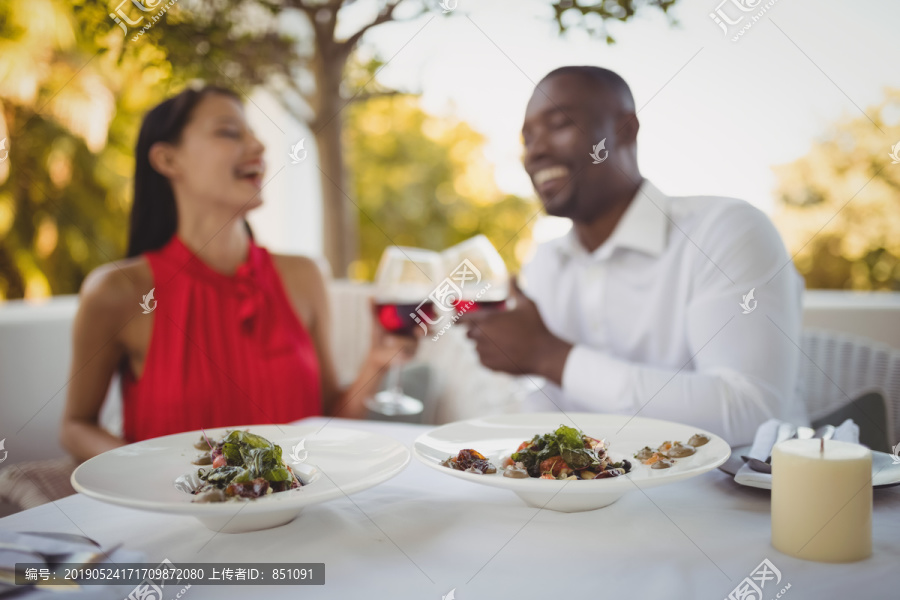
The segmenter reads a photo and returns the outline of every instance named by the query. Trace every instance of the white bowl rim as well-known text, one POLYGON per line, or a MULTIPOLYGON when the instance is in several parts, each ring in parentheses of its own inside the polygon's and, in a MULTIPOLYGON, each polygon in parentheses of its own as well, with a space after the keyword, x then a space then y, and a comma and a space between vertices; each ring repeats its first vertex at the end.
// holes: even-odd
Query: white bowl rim
MULTIPOLYGON (((92 458, 78 466, 69 478, 76 491, 90 497, 107 503, 149 511, 203 517, 226 516, 240 511, 245 514, 296 509, 362 491, 384 482, 402 472, 410 463, 410 451, 405 445, 386 435, 351 428, 316 425, 291 425, 257 424, 205 429, 206 436, 217 437, 231 430, 248 430, 252 433, 261 429, 273 427, 283 431, 284 435, 308 437, 317 433, 348 434, 389 442, 392 453, 401 449, 403 456, 401 460, 376 473, 365 473, 351 484, 340 487, 332 482, 332 487, 320 490, 315 487, 323 478, 330 479, 320 468, 319 479, 298 489, 274 494, 261 498, 218 503, 168 502, 129 497, 112 496, 82 484, 78 476, 115 453, 141 446, 151 447, 169 441, 173 442, 168 448, 184 447, 192 449, 192 445, 181 446, 179 437, 191 444, 203 433, 198 430, 167 435, 140 441, 113 449, 92 458), (302 494, 311 489, 316 493, 302 494)), ((262 436, 281 446, 277 437, 270 434, 262 436)), ((185 473, 198 467, 187 461, 185 473)), ((174 486, 174 480, 164 482, 174 486)))
MULTIPOLYGON (((680 423, 642 417, 597 413, 518 413, 480 417, 448 423, 418 436, 413 445, 413 453, 420 462, 440 472, 472 482, 517 492, 534 493, 552 493, 562 487, 566 490, 560 494, 594 494, 603 492, 628 491, 636 486, 644 488, 671 483, 710 471, 727 461, 730 456, 730 447, 722 438, 704 429, 680 423), (542 427, 531 423, 540 421, 557 422, 557 425, 545 425, 547 431, 534 431, 531 436, 549 431, 567 420, 573 423, 602 420, 610 423, 622 420, 627 425, 648 426, 683 429, 709 436, 710 442, 699 449, 697 454, 687 459, 678 459, 676 463, 698 456, 704 447, 719 448, 718 455, 702 463, 675 471, 671 469, 659 470, 646 469, 648 477, 635 477, 635 467, 644 466, 631 456, 616 452, 615 444, 611 444, 609 450, 611 457, 626 458, 632 463, 632 471, 626 475, 594 480, 547 480, 536 478, 512 478, 503 476, 501 467, 497 464, 498 473, 489 475, 455 470, 441 465, 439 461, 423 453, 423 448, 428 448, 426 441, 440 431, 469 424, 503 425, 513 427, 542 427)), ((590 431, 578 426, 586 435, 591 435, 590 431)), ((655 440, 648 440, 648 445, 655 440)))

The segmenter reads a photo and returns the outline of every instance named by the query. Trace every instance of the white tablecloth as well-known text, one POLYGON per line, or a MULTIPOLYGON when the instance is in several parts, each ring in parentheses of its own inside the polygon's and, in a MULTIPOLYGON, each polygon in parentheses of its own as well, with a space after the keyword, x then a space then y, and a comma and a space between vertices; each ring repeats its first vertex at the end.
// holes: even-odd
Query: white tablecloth
MULTIPOLYGON (((857 563, 833 565, 798 560, 775 551, 770 542, 769 492, 740 486, 718 470, 681 482, 644 491, 634 490, 612 505, 592 512, 566 514, 528 508, 512 493, 441 475, 412 459, 407 469, 392 480, 357 495, 306 508, 295 521, 283 527, 244 534, 215 534, 192 518, 170 516, 111 506, 79 495, 0 519, 0 529, 83 533, 106 545, 124 542, 125 548, 145 552, 148 562, 281 562, 325 562, 326 585, 295 587, 193 586, 181 597, 185 600, 212 598, 312 598, 439 599, 454 588, 457 600, 560 597, 562 592, 578 591, 596 598, 650 598, 723 599, 767 557, 783 576, 779 587, 767 582, 762 600, 772 598, 789 583, 785 599, 900 598, 900 487, 874 491, 874 556, 857 563)), ((409 444, 428 427, 334 419, 327 425, 382 433, 409 444)), ((324 418, 303 421, 325 423, 324 418)))

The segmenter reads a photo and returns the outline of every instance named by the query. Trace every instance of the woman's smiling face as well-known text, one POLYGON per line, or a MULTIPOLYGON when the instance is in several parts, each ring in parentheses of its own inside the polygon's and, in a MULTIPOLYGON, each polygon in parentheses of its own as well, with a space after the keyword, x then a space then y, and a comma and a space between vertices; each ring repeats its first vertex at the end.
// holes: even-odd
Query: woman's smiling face
POLYGON ((178 196, 184 196, 211 208, 220 207, 234 210, 237 215, 262 204, 261 193, 265 166, 262 158, 264 147, 249 128, 240 101, 226 95, 211 92, 196 105, 178 143, 166 146, 153 166, 169 179, 178 196))

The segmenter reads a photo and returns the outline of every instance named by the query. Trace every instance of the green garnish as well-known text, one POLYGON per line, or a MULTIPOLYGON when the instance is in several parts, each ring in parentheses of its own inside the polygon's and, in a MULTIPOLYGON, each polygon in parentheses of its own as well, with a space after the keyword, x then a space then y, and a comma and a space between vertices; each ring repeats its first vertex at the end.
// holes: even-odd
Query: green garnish
POLYGON ((594 450, 585 447, 585 440, 583 434, 575 429, 561 424, 555 432, 542 435, 536 435, 531 441, 530 446, 512 454, 511 459, 516 462, 521 462, 532 477, 540 476, 540 464, 544 461, 555 456, 561 456, 566 463, 573 469, 583 469, 601 465, 599 458, 594 450))
POLYGON ((222 452, 229 464, 207 471, 200 471, 200 479, 214 484, 219 488, 231 483, 245 483, 261 478, 271 482, 291 481, 292 476, 283 463, 281 448, 262 437, 245 431, 232 431, 222 442, 222 452))

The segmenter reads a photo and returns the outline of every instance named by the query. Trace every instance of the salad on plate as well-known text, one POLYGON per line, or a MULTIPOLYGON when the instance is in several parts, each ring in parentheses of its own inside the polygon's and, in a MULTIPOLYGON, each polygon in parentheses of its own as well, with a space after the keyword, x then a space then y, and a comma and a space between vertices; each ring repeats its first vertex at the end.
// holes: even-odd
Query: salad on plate
POLYGON ((245 431, 231 431, 220 441, 214 444, 205 437, 201 440, 208 449, 208 453, 196 462, 210 464, 212 468, 201 468, 197 472, 200 483, 192 492, 195 496, 194 502, 220 502, 236 499, 252 499, 300 488, 303 484, 283 458, 281 447, 261 436, 245 431))
MULTIPOLYGON (((534 437, 521 443, 516 451, 502 461, 503 476, 514 478, 534 478, 560 480, 588 480, 615 477, 631 472, 632 465, 628 460, 615 461, 608 454, 606 441, 591 437, 572 427, 561 425, 555 431, 534 437)), ((451 456, 440 464, 447 467, 472 473, 493 474, 498 470, 484 455, 473 449, 462 449, 457 456, 451 456)))

